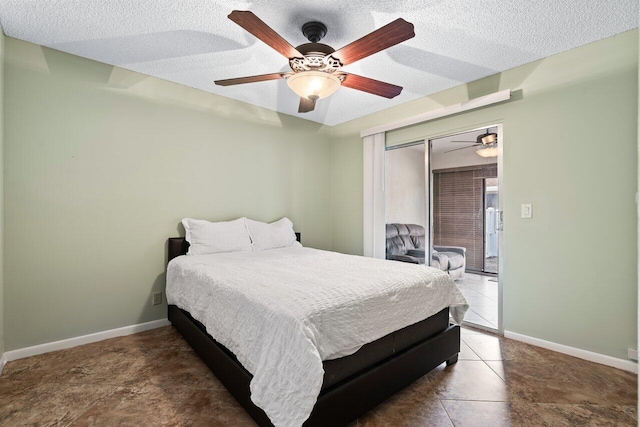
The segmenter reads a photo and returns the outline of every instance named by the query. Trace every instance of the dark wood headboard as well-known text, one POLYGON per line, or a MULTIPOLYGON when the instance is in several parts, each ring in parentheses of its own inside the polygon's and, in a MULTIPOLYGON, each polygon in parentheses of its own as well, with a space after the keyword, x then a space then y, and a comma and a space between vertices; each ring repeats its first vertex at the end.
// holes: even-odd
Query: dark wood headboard
MULTIPOLYGON (((174 237, 168 239, 168 258, 167 263, 173 259, 179 256, 186 254, 190 245, 189 244, 184 237, 174 237)), ((301 235, 299 232, 295 232, 297 242, 301 242, 301 235)))

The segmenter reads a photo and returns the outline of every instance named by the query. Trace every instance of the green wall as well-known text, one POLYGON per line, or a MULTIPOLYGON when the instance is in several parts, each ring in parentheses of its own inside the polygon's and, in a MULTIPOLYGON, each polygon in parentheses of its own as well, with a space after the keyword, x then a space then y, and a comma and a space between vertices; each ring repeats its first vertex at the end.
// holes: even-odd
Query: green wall
POLYGON ((636 209, 637 155, 638 33, 633 31, 330 128, 204 92, 12 39, 6 38, 4 77, 4 233, 5 348, 9 350, 166 317, 166 305, 151 307, 150 293, 164 289, 165 238, 183 233, 178 222, 185 216, 222 220, 244 215, 268 221, 287 215, 294 221, 306 245, 349 253, 362 253, 362 144, 360 130, 509 88, 514 91, 512 101, 388 133, 388 143, 399 143, 499 122, 504 124, 505 204, 505 329, 625 359, 627 347, 636 347, 636 209), (520 220, 519 204, 533 203, 534 219, 520 220))
POLYGON ((387 133, 387 144, 397 144, 496 123, 504 124, 504 221, 505 225, 504 288, 504 328, 509 331, 625 359, 628 347, 637 348, 637 247, 636 196, 637 187, 638 47, 638 32, 634 30, 390 109, 332 128, 333 249, 357 254, 362 253, 362 142, 358 135, 360 130, 509 88, 513 90, 512 101, 387 133), (519 218, 520 203, 533 203, 533 220, 519 218))
POLYGON ((151 293, 165 288, 165 241, 184 232, 178 225, 185 216, 221 221, 242 216, 268 221, 290 216, 307 245, 331 250, 330 186, 331 150, 329 138, 321 133, 319 125, 204 92, 9 38, 6 42, 5 131, 5 284, 6 350, 10 350, 166 317, 166 305, 151 307, 151 293))

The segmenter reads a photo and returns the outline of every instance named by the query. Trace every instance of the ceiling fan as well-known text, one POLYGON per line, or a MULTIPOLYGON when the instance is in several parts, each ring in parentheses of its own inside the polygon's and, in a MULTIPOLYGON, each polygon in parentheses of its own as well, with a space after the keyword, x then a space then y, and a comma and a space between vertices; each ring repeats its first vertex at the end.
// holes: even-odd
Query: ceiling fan
POLYGON ((490 129, 486 129, 486 132, 477 136, 475 141, 449 141, 455 143, 460 143, 473 144, 468 146, 454 149, 443 152, 448 153, 456 151, 475 147, 482 146, 482 148, 476 150, 476 154, 482 157, 495 157, 498 155, 497 146, 498 141, 496 132, 490 132, 490 129))
POLYGON ((343 86, 391 99, 400 94, 403 88, 399 86, 342 71, 341 67, 350 64, 409 39, 415 36, 414 25, 400 18, 337 50, 319 42, 326 34, 327 28, 322 22, 308 22, 303 25, 302 32, 310 42, 294 48, 277 33, 250 11, 239 11, 235 10, 227 17, 287 58, 292 71, 258 75, 253 76, 220 80, 215 81, 216 85, 226 86, 285 78, 290 89, 300 96, 299 113, 313 112, 317 100, 330 95, 343 86))

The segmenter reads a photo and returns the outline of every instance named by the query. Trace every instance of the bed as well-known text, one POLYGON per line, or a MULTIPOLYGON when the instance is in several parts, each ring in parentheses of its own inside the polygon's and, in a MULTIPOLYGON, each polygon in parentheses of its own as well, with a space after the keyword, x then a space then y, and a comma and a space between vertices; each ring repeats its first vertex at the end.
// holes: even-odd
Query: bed
MULTIPOLYGON (((303 425, 308 426, 332 426, 345 425, 352 421, 442 363, 450 365, 456 362, 460 348, 460 327, 449 323, 449 308, 444 308, 427 318, 390 332, 375 340, 367 343, 351 354, 322 361, 323 376, 313 409, 303 425)), ((229 391, 260 426, 273 426, 269 416, 251 400, 251 383, 254 376, 250 372, 232 351, 214 339, 202 322, 195 319, 191 313, 175 304, 170 304, 168 308, 168 319, 229 391)), ((168 244, 168 262, 186 253, 189 246, 184 238, 170 238, 168 244)))

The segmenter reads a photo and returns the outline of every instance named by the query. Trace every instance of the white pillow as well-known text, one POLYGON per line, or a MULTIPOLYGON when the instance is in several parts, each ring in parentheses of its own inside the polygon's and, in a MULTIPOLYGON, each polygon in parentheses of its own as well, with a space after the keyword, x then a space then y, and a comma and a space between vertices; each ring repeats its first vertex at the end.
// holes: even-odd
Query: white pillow
POLYGON ((292 222, 287 218, 283 218, 275 222, 269 224, 249 219, 246 220, 249 232, 252 242, 254 250, 264 250, 296 246, 302 246, 297 242, 292 222))
POLYGON ((251 240, 247 229, 246 218, 243 217, 232 221, 224 222, 211 222, 204 220, 199 220, 188 218, 183 219, 182 222, 186 232, 186 240, 191 244, 186 255, 197 255, 241 251, 251 251, 252 247, 251 240))

